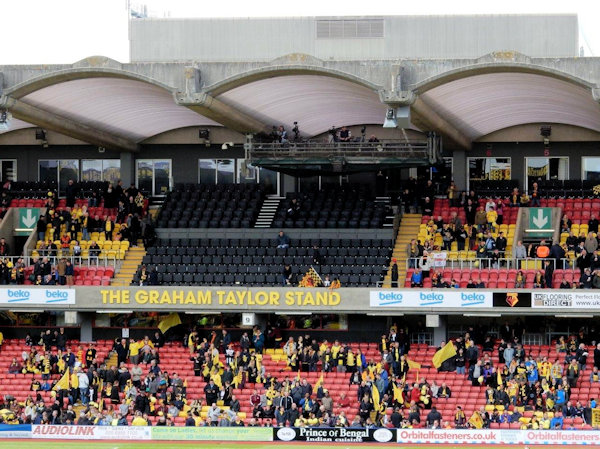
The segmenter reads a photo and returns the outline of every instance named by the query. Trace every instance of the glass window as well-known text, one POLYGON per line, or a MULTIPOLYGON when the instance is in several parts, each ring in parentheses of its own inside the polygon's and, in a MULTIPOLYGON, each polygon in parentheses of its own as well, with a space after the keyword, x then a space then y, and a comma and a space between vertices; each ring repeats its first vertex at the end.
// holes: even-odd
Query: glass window
POLYGON ((217 160, 217 184, 231 184, 235 183, 234 174, 235 163, 233 159, 224 159, 220 160, 217 160))
POLYGON ((170 186, 171 168, 171 161, 167 160, 155 160, 154 163, 154 195, 166 195, 169 190, 170 186))
POLYGON ((600 157, 582 157, 582 179, 585 180, 597 181, 600 180, 600 157))
POLYGON ((58 182, 58 161, 54 160, 38 160, 39 174, 39 181, 50 182, 58 182))
POLYGON ((81 160, 81 177, 82 181, 102 181, 102 174, 103 176, 102 167, 102 160, 81 160))
POLYGON ((110 159, 106 160, 103 160, 103 180, 116 184, 119 179, 121 179, 121 161, 118 159, 110 159))
POLYGON ((139 160, 137 163, 137 181, 138 183, 137 188, 145 192, 152 192, 153 168, 152 161, 146 161, 139 160))
POLYGON ((258 169, 252 165, 251 165, 249 161, 245 159, 237 159, 237 182, 241 184, 253 184, 257 183, 257 175, 258 169))
POLYGON ((526 158, 526 166, 527 186, 531 185, 534 181, 543 180, 565 180, 569 178, 569 172, 568 167, 569 161, 569 157, 554 157, 552 158, 526 158))
POLYGON ((332 176, 322 176, 321 179, 321 188, 323 188, 326 186, 340 186, 340 175, 336 175, 332 176))
POLYGON ((527 158, 527 178, 543 179, 547 179, 549 170, 548 158, 527 158))
MULTIPOLYGON (((187 314, 179 313, 183 325, 180 330, 196 327, 207 329, 238 328, 241 326, 241 313, 230 313, 222 314, 218 313, 208 314, 187 314)), ((96 327, 127 328, 148 328, 155 329, 159 323, 166 315, 159 315, 153 312, 135 312, 131 314, 108 314, 108 320, 96 320, 96 327)))
POLYGON ((308 330, 312 329, 333 330, 348 330, 348 322, 347 315, 343 314, 334 315, 334 314, 323 315, 319 314, 310 314, 306 315, 279 315, 273 320, 279 328, 293 330, 308 330))
POLYGON ((259 168, 259 183, 264 187, 266 194, 279 194, 278 178, 279 180, 279 173, 275 171, 270 170, 263 168, 259 168))
POLYGON ((209 159, 199 159, 199 184, 215 184, 216 180, 216 164, 215 160, 209 159))
POLYGON ((17 178, 17 160, 1 160, 1 169, 0 174, 2 182, 9 181, 15 181, 17 178))
POLYGON ((469 181, 494 180, 511 180, 511 158, 468 158, 469 170, 469 181))
POLYGON ((302 177, 298 178, 299 186, 299 192, 307 192, 320 189, 320 176, 311 176, 309 177, 302 177))
POLYGON ((59 188, 60 194, 64 194, 64 192, 69 180, 73 180, 75 182, 79 182, 79 160, 59 160, 59 188))
POLYGON ((170 188, 171 180, 171 160, 136 160, 136 173, 137 187, 144 192, 148 192, 152 195, 166 195, 166 194, 170 188))

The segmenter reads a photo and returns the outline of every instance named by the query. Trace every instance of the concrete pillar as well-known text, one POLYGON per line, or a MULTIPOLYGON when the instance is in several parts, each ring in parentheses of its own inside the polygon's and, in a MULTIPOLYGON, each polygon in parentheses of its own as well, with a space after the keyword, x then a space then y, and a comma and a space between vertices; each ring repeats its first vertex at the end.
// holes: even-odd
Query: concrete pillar
MULTIPOLYGON (((447 316, 441 315, 435 315, 437 318, 437 326, 432 328, 433 336, 433 345, 438 346, 441 341, 447 341, 447 316)), ((427 319, 427 327, 429 327, 429 319, 427 319)))
POLYGON ((80 341, 87 342, 93 341, 92 328, 95 313, 90 313, 78 312, 79 319, 80 331, 80 341))
POLYGON ((287 193, 291 193, 296 192, 296 178, 290 175, 286 174, 281 174, 281 193, 280 191, 281 196, 285 196, 287 193))
POLYGON ((128 187, 131 183, 135 183, 135 159, 133 153, 129 152, 120 152, 121 170, 121 180, 123 181, 123 185, 128 187))
POLYGON ((467 179, 468 173, 466 163, 467 162, 466 155, 466 151, 461 149, 462 150, 453 150, 453 179, 458 190, 466 190, 467 186, 467 179))

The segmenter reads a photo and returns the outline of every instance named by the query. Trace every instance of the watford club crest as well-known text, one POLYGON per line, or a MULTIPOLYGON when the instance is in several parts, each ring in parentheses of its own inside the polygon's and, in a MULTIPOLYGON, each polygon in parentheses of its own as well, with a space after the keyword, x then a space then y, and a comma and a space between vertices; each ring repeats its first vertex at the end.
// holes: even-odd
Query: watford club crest
POLYGON ((519 301, 518 297, 518 293, 510 293, 510 292, 506 294, 506 302, 510 307, 514 307, 519 301))

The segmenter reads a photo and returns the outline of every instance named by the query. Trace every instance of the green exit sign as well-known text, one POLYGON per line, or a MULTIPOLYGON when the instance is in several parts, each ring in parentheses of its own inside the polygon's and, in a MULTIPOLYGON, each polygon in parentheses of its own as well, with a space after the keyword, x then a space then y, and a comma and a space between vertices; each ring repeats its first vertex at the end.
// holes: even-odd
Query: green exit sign
POLYGON ((552 224, 552 208, 529 208, 529 222, 528 231, 530 235, 547 235, 553 233, 554 231, 552 224))
POLYGON ((17 229, 15 230, 16 234, 21 236, 28 235, 35 230, 37 223, 39 219, 39 208, 18 208, 19 219, 17 229))

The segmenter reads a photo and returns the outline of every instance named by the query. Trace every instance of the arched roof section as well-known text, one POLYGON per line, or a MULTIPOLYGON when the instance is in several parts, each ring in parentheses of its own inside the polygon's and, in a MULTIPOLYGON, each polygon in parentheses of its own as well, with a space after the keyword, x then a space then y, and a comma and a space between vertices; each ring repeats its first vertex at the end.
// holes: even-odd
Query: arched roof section
POLYGON ((244 72, 240 74, 225 79, 206 88, 205 91, 213 96, 217 96, 223 93, 241 86, 265 79, 297 75, 312 75, 322 77, 326 77, 348 81, 372 90, 376 92, 382 90, 382 87, 369 81, 349 73, 320 66, 292 64, 270 66, 244 72))
POLYGON ((539 75, 560 80, 591 89, 597 87, 585 80, 562 71, 550 68, 532 64, 511 62, 513 63, 490 63, 470 65, 447 71, 431 77, 427 78, 420 82, 410 86, 408 88, 418 94, 423 93, 442 85, 461 79, 479 75, 502 73, 518 73, 539 75))
POLYGON ((63 70, 35 78, 5 90, 4 94, 21 100, 27 103, 105 132, 118 134, 138 142, 154 135, 178 128, 193 126, 220 126, 219 124, 187 108, 177 105, 173 97, 174 89, 148 77, 116 69, 95 67, 63 70))
POLYGON ((298 122, 302 135, 313 136, 323 133, 333 126, 338 127, 365 124, 382 124, 387 107, 380 100, 378 87, 363 80, 358 82, 356 77, 334 76, 319 69, 312 71, 305 68, 299 72, 289 68, 255 73, 258 77, 247 76, 234 80, 230 80, 207 90, 212 96, 216 94, 217 99, 268 124, 284 125, 290 133, 294 121, 298 122))
POLYGON ((428 79, 414 87, 421 99, 472 140, 504 128, 529 123, 560 123, 600 131, 600 106, 592 94, 593 85, 585 81, 561 72, 548 70, 524 64, 510 65, 489 65, 477 68, 473 67, 450 72, 428 79))
POLYGON ((174 88, 152 78, 132 72, 114 68, 96 67, 88 68, 73 68, 56 71, 44 74, 27 80, 4 90, 4 94, 9 95, 14 98, 21 98, 35 91, 58 84, 69 81, 85 79, 108 78, 112 78, 139 81, 145 83, 161 88, 171 93, 175 92, 174 88))

